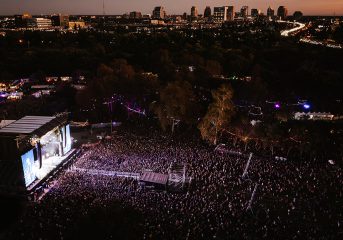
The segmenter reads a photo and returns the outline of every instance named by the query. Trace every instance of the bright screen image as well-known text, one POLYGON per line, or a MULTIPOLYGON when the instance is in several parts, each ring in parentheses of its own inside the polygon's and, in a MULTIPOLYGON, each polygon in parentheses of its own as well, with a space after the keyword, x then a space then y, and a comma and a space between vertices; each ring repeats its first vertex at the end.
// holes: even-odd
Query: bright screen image
POLYGON ((71 149, 71 144, 72 146, 71 142, 70 129, 70 125, 67 125, 66 128, 66 145, 64 149, 64 153, 66 153, 70 151, 71 149))
POLYGON ((24 173, 25 183, 26 187, 30 185, 36 178, 35 170, 36 168, 34 160, 34 157, 33 150, 32 150, 21 156, 23 169, 24 173))

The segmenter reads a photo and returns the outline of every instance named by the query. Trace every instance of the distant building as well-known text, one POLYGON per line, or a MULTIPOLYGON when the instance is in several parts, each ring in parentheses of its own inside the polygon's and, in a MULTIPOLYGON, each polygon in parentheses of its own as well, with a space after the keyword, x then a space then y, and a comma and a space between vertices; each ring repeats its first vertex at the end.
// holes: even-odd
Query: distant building
POLYGON ((0 92, 6 92, 7 90, 7 84, 3 83, 0 82, 0 92))
POLYGON ((134 12, 130 12, 129 17, 129 18, 134 19, 138 19, 142 18, 142 13, 141 12, 133 11, 134 12))
POLYGON ((267 9, 267 17, 272 18, 274 18, 275 14, 275 10, 270 7, 267 9))
POLYGON ((19 100, 23 98, 24 94, 25 93, 21 92, 15 91, 16 92, 12 92, 8 95, 7 99, 10 100, 19 100))
POLYGON ((241 15, 241 17, 245 18, 248 17, 248 13, 249 7, 247 6, 243 6, 240 11, 241 15))
POLYGON ((163 6, 157 6, 159 7, 155 7, 152 14, 152 18, 157 19, 164 19, 166 16, 166 12, 163 6))
POLYGON ((228 7, 224 7, 226 6, 222 7, 214 7, 214 9, 213 18, 214 22, 219 22, 217 23, 224 22, 227 20, 227 13, 228 7))
POLYGON ((196 6, 192 6, 191 11, 191 18, 194 19, 198 18, 198 10, 196 6))
POLYGON ((320 112, 311 112, 307 113, 301 112, 296 112, 294 115, 294 119, 297 120, 317 120, 326 121, 330 121, 334 119, 334 115, 330 113, 320 112))
POLYGON ((69 24, 69 29, 81 29, 86 27, 86 25, 84 21, 78 20, 80 21, 70 21, 69 24))
POLYGON ((173 17, 172 15, 172 20, 176 23, 178 23, 182 22, 183 18, 183 16, 178 15, 174 15, 173 17))
POLYGON ((204 11, 204 17, 206 18, 210 18, 212 14, 212 12, 211 7, 207 6, 204 11))
POLYGON ((300 11, 295 11, 293 15, 294 20, 299 20, 303 17, 303 13, 300 11))
POLYGON ((277 15, 281 20, 285 20, 287 18, 288 14, 288 10, 285 6, 281 6, 278 8, 277 15))
POLYGON ((59 27, 68 27, 69 25, 69 15, 65 15, 57 14, 59 15, 55 15, 51 16, 52 26, 59 27))
POLYGON ((213 17, 214 22, 218 22, 233 21, 234 19, 234 7, 232 6, 225 6, 221 7, 216 7, 214 8, 214 12, 212 17, 213 17))
POLYGON ((30 18, 32 19, 27 19, 27 27, 31 28, 35 28, 42 29, 51 28, 52 26, 52 21, 50 19, 44 18, 30 18))
POLYGON ((251 16, 255 18, 259 16, 261 13, 262 12, 258 9, 251 9, 251 16))
POLYGON ((227 9, 227 17, 226 21, 233 21, 234 19, 234 14, 235 16, 234 10, 234 6, 228 6, 227 9))
POLYGON ((26 13, 22 14, 24 15, 17 15, 13 16, 15 17, 15 27, 18 28, 23 28, 27 27, 27 20, 32 18, 32 16, 30 14, 26 13))
POLYGON ((151 25, 164 25, 165 24, 164 20, 155 19, 151 19, 150 22, 151 25))
POLYGON ((130 14, 129 13, 125 13, 118 18, 119 19, 129 19, 130 18, 130 14))

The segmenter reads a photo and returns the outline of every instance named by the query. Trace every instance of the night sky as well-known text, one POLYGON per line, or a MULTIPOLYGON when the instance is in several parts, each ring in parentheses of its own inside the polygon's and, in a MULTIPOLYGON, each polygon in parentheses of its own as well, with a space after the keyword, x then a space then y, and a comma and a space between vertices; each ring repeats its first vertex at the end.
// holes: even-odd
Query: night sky
MULTIPOLYGON (((269 5, 275 9, 282 4, 289 8, 289 14, 293 14, 294 10, 300 10, 306 15, 343 15, 343 0, 234 0, 230 1, 226 0, 105 0, 106 4, 106 14, 120 14, 131 11, 140 11, 144 14, 152 12, 153 7, 161 5, 165 6, 168 14, 181 14, 184 12, 189 12, 192 5, 198 6, 200 14, 202 13, 205 6, 208 5, 212 7, 217 6, 232 5, 236 6, 236 10, 242 6, 247 5, 251 8, 259 8, 265 13, 269 5)), ((19 13, 28 12, 34 14, 48 14, 55 13, 78 14, 102 14, 102 0, 0 0, 0 15, 11 15, 19 13)))

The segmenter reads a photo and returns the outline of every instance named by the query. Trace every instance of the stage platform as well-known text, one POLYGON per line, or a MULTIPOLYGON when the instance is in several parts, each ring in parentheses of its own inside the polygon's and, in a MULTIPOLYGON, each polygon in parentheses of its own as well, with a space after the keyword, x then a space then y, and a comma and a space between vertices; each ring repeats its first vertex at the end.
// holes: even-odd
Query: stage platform
POLYGON ((47 182, 51 178, 54 176, 61 170, 69 164, 77 157, 80 151, 81 150, 75 149, 71 149, 65 156, 61 157, 52 157, 46 160, 48 161, 44 163, 44 167, 40 168, 38 174, 38 179, 36 179, 33 183, 28 186, 27 190, 29 194, 34 192, 37 188, 41 187, 43 183, 47 182))

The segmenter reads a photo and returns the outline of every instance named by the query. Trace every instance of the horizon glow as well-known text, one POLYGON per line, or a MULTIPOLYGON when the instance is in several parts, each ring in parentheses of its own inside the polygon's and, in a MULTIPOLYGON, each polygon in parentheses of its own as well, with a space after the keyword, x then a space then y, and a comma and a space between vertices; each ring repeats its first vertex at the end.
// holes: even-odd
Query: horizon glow
MULTIPOLYGON (((306 15, 330 15, 343 16, 343 0, 301 0, 303 1, 295 0, 230 0, 194 0, 190 1, 176 0, 171 1, 161 0, 105 0, 105 13, 109 15, 114 15, 127 13, 131 11, 139 11, 145 14, 151 14, 154 7, 162 5, 166 8, 167 14, 182 14, 185 12, 190 13, 191 6, 197 6, 200 14, 203 13, 205 6, 211 6, 212 10, 216 6, 221 6, 234 5, 237 12, 244 5, 249 6, 249 13, 251 8, 255 8, 260 9, 264 14, 270 5, 275 11, 279 6, 283 5, 287 7, 291 16, 297 10, 301 11, 306 15)), ((9 15, 20 14, 26 12, 36 15, 43 14, 51 14, 56 13, 73 14, 98 15, 103 13, 103 0, 48 0, 0 0, 0 15, 9 15)))

